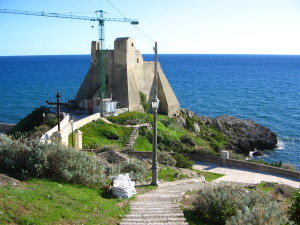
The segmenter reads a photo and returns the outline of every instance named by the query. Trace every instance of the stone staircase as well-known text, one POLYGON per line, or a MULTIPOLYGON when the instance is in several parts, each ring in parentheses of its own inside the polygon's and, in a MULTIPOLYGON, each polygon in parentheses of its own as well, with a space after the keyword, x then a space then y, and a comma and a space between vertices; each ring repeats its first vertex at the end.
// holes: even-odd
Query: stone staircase
POLYGON ((201 188, 206 183, 201 179, 189 179, 187 180, 180 180, 173 182, 168 182, 164 183, 157 189, 151 192, 142 195, 138 195, 134 201, 130 203, 131 212, 127 215, 121 220, 120 225, 143 225, 147 224, 156 225, 168 224, 179 225, 188 225, 184 217, 183 211, 179 208, 178 203, 184 193, 190 190, 197 190, 201 188))
POLYGON ((132 150, 134 144, 139 135, 139 131, 140 127, 146 127, 150 128, 151 126, 150 124, 146 123, 142 124, 132 125, 125 125, 125 127, 132 127, 131 133, 127 141, 125 146, 126 148, 127 149, 132 150))
POLYGON ((139 133, 139 128, 141 127, 135 126, 137 127, 133 127, 130 135, 128 141, 127 139, 126 146, 125 144, 126 149, 132 150, 133 144, 134 146, 135 141, 138 137, 139 133))

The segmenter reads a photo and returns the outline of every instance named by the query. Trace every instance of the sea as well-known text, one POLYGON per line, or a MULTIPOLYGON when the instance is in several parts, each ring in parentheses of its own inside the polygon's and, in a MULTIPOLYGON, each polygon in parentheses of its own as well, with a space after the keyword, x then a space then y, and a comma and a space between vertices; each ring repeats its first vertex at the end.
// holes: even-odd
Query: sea
MULTIPOLYGON (((181 107, 189 109, 200 115, 215 117, 222 115, 231 115, 243 119, 250 119, 269 128, 278 135, 278 148, 271 150, 265 151, 265 155, 260 158, 268 162, 281 161, 285 163, 290 163, 300 168, 300 56, 296 55, 225 55, 203 54, 159 54, 158 59, 180 103, 181 107)), ((16 123, 35 108, 45 104, 45 100, 54 101, 57 90, 61 93, 61 101, 65 102, 75 97, 77 91, 89 68, 90 62, 90 55, 59 55, 55 56, 0 56, 0 123, 16 123)), ((143 55, 145 61, 154 61, 154 55, 143 55)))

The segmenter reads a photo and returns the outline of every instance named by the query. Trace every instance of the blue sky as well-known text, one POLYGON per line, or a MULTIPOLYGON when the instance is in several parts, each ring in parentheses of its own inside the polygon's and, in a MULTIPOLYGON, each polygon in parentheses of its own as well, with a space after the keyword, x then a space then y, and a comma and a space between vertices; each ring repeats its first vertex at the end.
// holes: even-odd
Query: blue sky
MULTIPOLYGON (((173 54, 295 54, 300 55, 300 1, 296 0, 146 0, 108 0, 115 6, 128 18, 137 19, 140 23, 139 27, 148 37, 128 23, 106 22, 105 29, 106 48, 113 48, 113 41, 118 37, 134 37, 137 47, 143 53, 153 53, 154 40, 158 42, 158 54, 173 54)), ((70 54, 90 54, 90 41, 98 39, 97 23, 88 21, 7 14, 0 13, 0 55, 37 55, 70 54)), ((0 9, 7 9, 67 13, 71 12, 75 15, 82 15, 95 16, 94 11, 101 9, 106 12, 105 17, 123 17, 107 0, 0 0, 0 9)))

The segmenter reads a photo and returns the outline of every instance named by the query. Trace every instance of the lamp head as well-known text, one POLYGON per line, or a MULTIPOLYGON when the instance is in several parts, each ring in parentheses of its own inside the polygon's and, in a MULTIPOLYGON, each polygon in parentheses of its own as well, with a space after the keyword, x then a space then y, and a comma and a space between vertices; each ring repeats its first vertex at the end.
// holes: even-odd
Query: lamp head
POLYGON ((152 109, 154 110, 158 110, 159 104, 159 100, 156 96, 151 103, 152 105, 152 109))

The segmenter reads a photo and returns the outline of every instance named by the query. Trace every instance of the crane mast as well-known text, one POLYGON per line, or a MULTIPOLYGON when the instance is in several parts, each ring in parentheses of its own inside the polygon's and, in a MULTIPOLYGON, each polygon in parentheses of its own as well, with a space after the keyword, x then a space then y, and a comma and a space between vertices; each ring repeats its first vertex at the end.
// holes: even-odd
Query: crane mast
POLYGON ((102 10, 98 10, 95 12, 97 17, 81 16, 70 14, 52 13, 48 13, 43 11, 39 12, 23 11, 18 10, 0 9, 0 13, 16 14, 36 16, 53 17, 59 18, 74 19, 81 20, 98 21, 98 30, 99 40, 100 44, 98 54, 98 62, 99 80, 100 84, 99 93, 99 97, 102 99, 106 98, 105 77, 105 49, 104 26, 104 21, 119 22, 130 22, 132 26, 133 25, 138 25, 139 23, 136 19, 118 18, 104 18, 103 15, 104 12, 102 10))

